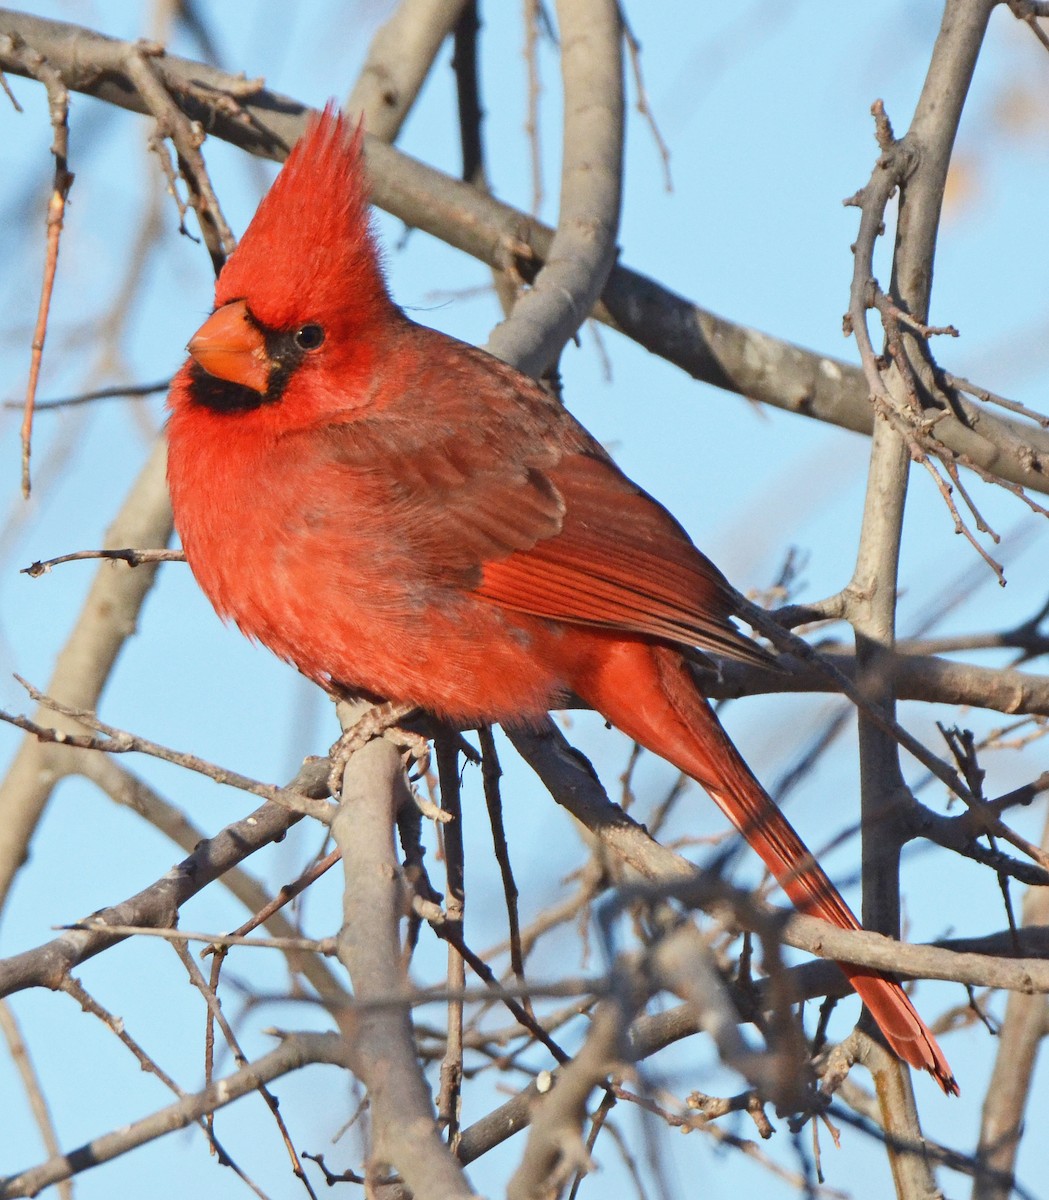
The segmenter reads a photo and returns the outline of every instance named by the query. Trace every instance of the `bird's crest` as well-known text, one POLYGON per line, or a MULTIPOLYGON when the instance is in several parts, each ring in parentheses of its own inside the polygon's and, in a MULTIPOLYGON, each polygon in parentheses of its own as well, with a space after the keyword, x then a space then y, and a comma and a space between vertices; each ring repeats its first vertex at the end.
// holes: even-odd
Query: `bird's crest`
POLYGON ((369 225, 369 188, 363 161, 363 124, 353 129, 332 101, 320 113, 313 116, 220 275, 216 290, 216 305, 243 298, 259 322, 276 329, 290 327, 303 320, 340 313, 351 319, 355 313, 385 312, 390 304, 377 247, 369 225), (304 312, 304 304, 317 311, 304 312))

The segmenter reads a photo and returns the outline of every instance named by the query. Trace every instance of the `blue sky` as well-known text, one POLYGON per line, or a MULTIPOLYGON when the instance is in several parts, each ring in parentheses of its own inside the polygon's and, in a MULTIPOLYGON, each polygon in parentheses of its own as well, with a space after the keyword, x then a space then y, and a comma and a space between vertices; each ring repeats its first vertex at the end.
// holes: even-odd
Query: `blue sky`
MULTIPOLYGON (((939 19, 939 5, 763 2, 714 7, 680 1, 627 8, 642 49, 648 95, 672 155, 673 192, 664 188, 658 151, 642 119, 630 112, 621 260, 723 316, 853 362, 854 348, 841 334, 858 213, 840 202, 865 182, 876 156, 869 105, 880 96, 900 133, 912 114, 939 19)), ((801 598, 819 599, 848 581, 862 507, 866 440, 709 389, 611 332, 586 330, 564 359, 566 401, 629 473, 664 501, 740 588, 760 588, 776 577, 788 546, 807 554, 801 598)), ((998 11, 966 111, 938 253, 932 320, 957 325, 963 336, 935 348, 948 369, 1046 411, 1046 248, 1031 212, 1049 188, 1048 145, 1033 116, 1045 107, 1049 60, 1026 29, 998 11)), ((173 204, 160 206, 160 235, 115 338, 106 335, 154 174, 146 120, 74 96, 71 121, 72 190, 41 387, 43 398, 114 382, 166 377, 211 304, 211 269, 203 249, 178 235, 173 204)), ((280 780, 333 739, 328 703, 287 668, 220 625, 183 566, 166 567, 100 705, 104 719, 264 779, 280 780)), ((17 414, 0 414, 0 705, 26 707, 12 671, 44 686, 96 568, 75 563, 34 582, 17 571, 31 560, 98 544, 163 419, 161 399, 39 415, 35 447, 36 493, 27 507, 17 495, 17 414)), ((0 954, 45 940, 51 927, 137 891, 180 857, 167 841, 78 780, 59 787, 0 929, 0 954)), ((225 65, 316 106, 346 93, 386 2, 244 0, 240 5, 201 3, 225 65)), ((52 1098, 64 1148, 169 1102, 104 1031, 62 997, 32 994, 13 1001, 52 1098), (81 1105, 80 1073, 112 1082, 81 1105)), ((0 385, 4 399, 22 395, 42 260, 42 214, 50 179, 49 129, 42 88, 13 78, 23 116, 1 99, 0 288, 5 310, 0 385)), ((202 1008, 165 946, 135 943, 83 968, 82 979, 191 1089, 199 1085, 202 1008)), ((392 293, 419 320, 481 344, 499 315, 486 268, 382 215, 392 293)), ((526 90, 519 5, 488 3, 483 38, 488 174, 499 196, 527 208, 532 190, 524 133, 526 90)), ((936 625, 939 632, 1009 627, 1031 615, 1045 599, 1046 530, 1014 497, 976 484, 976 496, 993 526, 1013 538, 1004 591, 985 570, 966 600, 936 625)), ((901 571, 901 632, 936 614, 977 563, 922 471, 914 473, 901 571)), ((562 894, 579 846, 570 824, 506 748, 509 837, 527 914, 562 894)), ((925 849, 908 859, 906 909, 912 939, 997 930, 1006 924, 993 877, 925 849)), ((755 699, 728 707, 724 720, 759 775, 774 781, 834 707, 826 698, 755 699)), ((177 1135, 79 1181, 80 1196, 120 1194, 150 1172, 158 1197, 205 1186, 214 1197, 242 1189, 209 1161, 199 1135, 177 1135)), ((973 1029, 943 1043, 962 1080, 963 1099, 949 1103, 925 1079, 916 1082, 928 1133, 966 1150, 973 1144, 993 1042, 973 1029)), ((856 821, 856 765, 851 732, 791 800, 791 816, 816 849, 856 821)), ((401 148, 445 170, 458 171, 453 84, 446 51, 401 137, 401 148)), ((476 778, 466 795, 471 944, 485 947, 502 937, 498 887, 476 778)), ((672 1141, 682 1195, 696 1177, 711 1198, 756 1188, 768 1198, 794 1194, 750 1162, 725 1161, 698 1135, 672 1141)), ((340 1078, 318 1068, 279 1087, 287 1112, 301 1114, 295 1143, 320 1150, 353 1105, 340 1078)), ((273 1136, 251 1100, 228 1110, 219 1129, 273 1197, 297 1194, 273 1136)), ((245 796, 149 761, 132 764, 211 832, 246 811, 245 796)), ((233 229, 242 232, 274 169, 210 141, 204 151, 233 229)), ((34 4, 32 10, 125 37, 154 36, 153 5, 79 2, 34 4)), ((0 1058, 0 1101, 9 1117, 0 1136, 0 1174, 42 1158, 9 1064, 0 1058)), ((825 1150, 827 1181, 861 1198, 888 1194, 882 1156, 851 1139, 841 1155, 825 1150)), ((557 59, 549 47, 542 54, 545 217, 555 216, 559 121, 557 59)), ((594 759, 613 793, 629 748, 596 718, 575 714, 568 733, 594 759)), ((674 1091, 736 1089, 701 1045, 656 1064, 674 1091)), ((985 758, 991 796, 1027 781, 1047 765, 1045 743, 985 758)), ((252 869, 290 879, 321 840, 313 830, 299 831, 252 869)), ((326 1024, 306 1006, 284 1006, 244 1017, 245 1043, 261 1053, 266 1025, 326 1024)), ((697 789, 679 809, 672 835, 711 836, 724 825, 697 789)), ((185 928, 235 926, 244 914, 220 892, 188 906, 185 928)), ((655 803, 674 777, 668 766, 646 758, 635 783, 641 805, 655 803)), ((306 901, 308 928, 331 933, 338 893, 329 883, 306 901)), ((917 999, 927 1016, 965 1000, 961 989, 923 984, 917 999)), ((472 1173, 477 1188, 493 1190, 518 1142, 472 1173)), ((280 961, 254 956, 251 978, 279 992, 285 981, 280 961)), ((909 726, 935 746, 937 710, 905 705, 909 726)), ((1043 1144, 1021 1155, 1021 1178, 1031 1185, 1049 1168, 1043 1144)), ((610 1142, 598 1155, 607 1174, 593 1186, 625 1186, 610 1142)), ((442 952, 427 948, 416 967, 420 978, 440 978, 442 952)), ((827 858, 831 871, 851 872, 857 856, 853 844, 827 858)), ((1015 817, 1026 836, 1040 837, 1043 809, 1015 817)), ((561 942, 538 958, 554 971, 573 949, 561 942)), ((961 716, 982 732, 1004 723, 991 713, 961 716)), ((0 728, 0 765, 18 741, 0 728)), ((794 1166, 784 1135, 768 1152, 794 1166)), ((1035 1080, 1034 1105, 1048 1100, 1044 1070, 1035 1080)), ((931 787, 922 798, 939 808, 945 798, 931 787)), ((738 877, 759 877, 748 857, 738 877)), ((834 1028, 847 1032, 853 1004, 834 1028)))

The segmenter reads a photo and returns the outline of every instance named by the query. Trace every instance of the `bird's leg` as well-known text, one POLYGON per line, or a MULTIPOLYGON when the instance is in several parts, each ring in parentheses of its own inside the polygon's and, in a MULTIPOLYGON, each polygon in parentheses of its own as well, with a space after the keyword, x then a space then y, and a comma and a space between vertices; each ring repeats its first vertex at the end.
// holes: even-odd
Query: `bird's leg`
POLYGON ((362 715, 332 746, 329 752, 331 767, 329 773, 329 788, 333 796, 339 796, 344 771, 351 756, 375 737, 383 736, 406 750, 409 761, 420 764, 420 772, 425 774, 429 761, 429 743, 423 735, 402 727, 398 724, 417 710, 416 705, 386 701, 371 706, 362 715))

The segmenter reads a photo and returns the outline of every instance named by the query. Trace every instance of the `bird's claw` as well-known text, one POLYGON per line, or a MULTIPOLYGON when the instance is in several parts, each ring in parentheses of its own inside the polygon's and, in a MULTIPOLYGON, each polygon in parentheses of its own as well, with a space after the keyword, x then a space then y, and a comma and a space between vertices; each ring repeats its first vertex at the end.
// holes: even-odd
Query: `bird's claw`
POLYGON ((425 777, 431 766, 431 753, 429 740, 423 735, 399 726, 392 726, 384 729, 383 736, 401 748, 405 753, 405 768, 414 768, 414 772, 409 774, 410 781, 414 782, 425 777))
POLYGON ((331 747, 329 752, 330 766, 328 784, 331 795, 336 798, 341 794, 343 775, 352 755, 374 738, 383 737, 406 750, 407 761, 421 764, 415 777, 424 776, 429 767, 430 755, 428 742, 422 735, 401 727, 398 723, 415 711, 415 706, 387 702, 370 707, 331 747))

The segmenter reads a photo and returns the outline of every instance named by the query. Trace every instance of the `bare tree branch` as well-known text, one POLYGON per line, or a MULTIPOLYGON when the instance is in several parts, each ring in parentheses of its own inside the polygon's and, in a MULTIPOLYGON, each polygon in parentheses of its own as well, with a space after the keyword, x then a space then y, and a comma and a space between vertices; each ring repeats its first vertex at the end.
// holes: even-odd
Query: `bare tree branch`
POLYGON ((441 48, 458 20, 467 0, 401 0, 392 14, 374 35, 364 64, 345 103, 345 112, 353 121, 362 116, 368 133, 385 142, 394 142, 441 48))
MULTIPOLYGON (((106 932, 106 924, 168 928, 175 923, 179 907, 188 899, 264 845, 281 839, 298 818, 279 804, 267 803, 196 847, 194 852, 153 884, 122 903, 94 914, 92 930, 68 930, 41 947, 12 956, 0 963, 0 997, 33 986, 55 987, 75 965, 97 954, 119 939, 106 932)), ((307 762, 290 786, 319 798, 327 795, 328 762, 315 760, 307 762)))
POLYGON ((340 1036, 330 1033, 297 1033, 286 1035, 277 1049, 199 1092, 111 1133, 104 1134, 75 1149, 15 1175, 0 1179, 0 1197, 6 1200, 37 1195, 43 1188, 111 1160, 160 1137, 193 1124, 206 1114, 217 1110, 270 1082, 309 1064, 318 1063, 345 1066, 345 1048, 340 1036))
MULTIPOLYGON (((976 1155, 979 1166, 974 1178, 972 1200, 1008 1200, 1015 1183, 1014 1173, 1038 1057, 1049 1026, 1049 1004, 1044 993, 1017 992, 1010 995, 999 1036, 994 1068, 983 1105, 979 1142, 976 1155)), ((1049 926, 1049 889, 1030 889, 1025 898, 1023 909, 1023 929, 1049 926)), ((1048 821, 1041 841, 1049 849, 1049 825, 1048 821)))
MULTIPOLYGON (((390 742, 377 737, 355 753, 344 778, 340 807, 331 828, 342 854, 345 872, 342 931, 338 954, 350 975, 356 997, 363 1002, 403 993, 406 984, 398 928, 407 900, 392 837, 398 803, 414 804, 407 790, 400 754, 390 742)), ((473 1196, 454 1157, 438 1136, 433 1104, 417 1058, 408 1006, 391 1004, 361 1012, 346 1028, 352 1040, 352 1064, 368 1091, 375 1137, 367 1172, 373 1186, 383 1178, 387 1164, 398 1170, 416 1198, 473 1196)))
MULTIPOLYGON (((57 700, 79 708, 93 710, 124 642, 135 628, 137 616, 157 574, 155 564, 132 570, 107 563, 100 567, 80 617, 58 658, 47 690, 57 700)), ((26 858, 28 846, 54 788, 64 769, 60 748, 26 738, 0 787, 0 908, 4 902, 15 876, 26 858)), ((172 522, 165 477, 166 451, 159 441, 105 537, 106 546, 163 546, 171 538, 172 522)), ((57 725, 75 733, 77 723, 58 720, 57 725)))
MULTIPOLYGON (((625 267, 614 267, 594 315, 696 378, 770 405, 869 434, 874 423, 862 370, 849 363, 801 348, 722 318, 625 267)), ((369 138, 366 149, 375 203, 414 227, 425 230, 500 270, 510 264, 528 281, 548 255, 552 232, 527 215, 369 138)), ((168 55, 156 64, 168 89, 191 119, 199 121, 209 133, 264 157, 282 159, 304 129, 309 110, 299 102, 208 66, 168 55)), ((60 72, 68 87, 143 113, 147 107, 126 78, 123 62, 125 44, 80 27, 0 9, 0 32, 22 36, 60 72)), ((1010 431, 1015 441, 1049 456, 1049 432, 986 413, 975 405, 964 409, 965 422, 940 421, 937 432, 942 443, 1002 478, 1038 492, 1049 491, 1045 473, 1025 466, 993 440, 994 431, 1010 431)), ((0 70, 22 73, 0 46, 0 70)))
POLYGON ((622 30, 617 0, 561 0, 557 8, 560 28, 564 108, 563 160, 558 225, 533 288, 517 299, 510 319, 493 331, 487 349, 527 373, 538 377, 550 367, 567 341, 577 332, 602 292, 616 256, 615 244, 620 213, 623 142, 623 99, 622 30))

